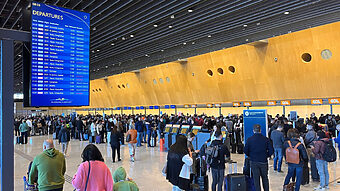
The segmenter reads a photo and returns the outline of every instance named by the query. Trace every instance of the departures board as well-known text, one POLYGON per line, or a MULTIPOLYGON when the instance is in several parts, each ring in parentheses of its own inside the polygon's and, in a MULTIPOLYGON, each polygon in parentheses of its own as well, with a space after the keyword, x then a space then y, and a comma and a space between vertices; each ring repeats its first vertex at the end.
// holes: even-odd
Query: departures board
POLYGON ((32 2, 31 17, 31 31, 32 35, 31 50, 30 97, 30 105, 35 107, 42 106, 84 106, 89 105, 89 52, 90 30, 90 14, 36 2, 32 2))

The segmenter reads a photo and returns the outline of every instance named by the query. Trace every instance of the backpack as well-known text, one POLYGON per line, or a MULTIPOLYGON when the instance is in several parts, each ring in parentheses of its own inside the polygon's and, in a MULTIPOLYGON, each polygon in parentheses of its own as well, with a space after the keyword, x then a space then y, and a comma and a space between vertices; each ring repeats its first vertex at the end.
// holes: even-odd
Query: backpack
POLYGON ((291 141, 288 141, 289 146, 286 150, 286 162, 294 164, 298 164, 300 163, 300 159, 299 150, 297 149, 299 145, 301 145, 300 141, 296 146, 295 144, 294 148, 291 143, 291 141))
POLYGON ((325 143, 325 149, 323 153, 322 154, 323 157, 325 161, 330 162, 335 162, 337 158, 336 151, 332 143, 333 142, 327 141, 323 141, 323 140, 321 141, 325 143))
POLYGON ((205 150, 207 164, 211 165, 213 161, 214 158, 215 160, 218 156, 218 151, 220 150, 220 146, 218 145, 214 145, 216 146, 208 146, 205 150))

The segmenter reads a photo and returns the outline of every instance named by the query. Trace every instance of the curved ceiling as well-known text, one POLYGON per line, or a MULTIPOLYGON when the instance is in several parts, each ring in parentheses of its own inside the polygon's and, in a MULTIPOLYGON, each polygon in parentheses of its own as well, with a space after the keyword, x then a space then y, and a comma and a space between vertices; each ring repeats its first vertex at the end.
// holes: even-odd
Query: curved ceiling
MULTIPOLYGON (((222 0, 216 1, 204 0, 83 0, 36 0, 40 2, 91 13, 91 51, 90 58, 91 80, 115 74, 139 69, 154 65, 186 58, 197 55, 267 38, 329 23, 340 21, 340 3, 336 0, 282 0, 278 1, 264 0, 238 0, 230 1, 222 0)), ((29 0, 1 0, 0 5, 0 27, 5 28, 21 30, 22 10, 29 8, 29 0)), ((22 86, 22 59, 21 55, 22 43, 18 42, 14 45, 16 49, 15 72, 15 92, 21 92, 22 86)))

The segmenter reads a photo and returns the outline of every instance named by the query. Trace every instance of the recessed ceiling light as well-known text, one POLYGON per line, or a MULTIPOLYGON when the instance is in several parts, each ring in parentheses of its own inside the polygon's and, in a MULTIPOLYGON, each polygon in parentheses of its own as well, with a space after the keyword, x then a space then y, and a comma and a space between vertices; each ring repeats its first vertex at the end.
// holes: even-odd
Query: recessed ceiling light
POLYGON ((257 25, 258 26, 262 23, 258 22, 257 25))
POLYGON ((20 53, 18 56, 21 57, 20 53))
POLYGON ((162 48, 161 52, 165 51, 163 50, 162 48))
POLYGON ((188 13, 189 11, 190 13, 194 11, 192 9, 188 9, 188 13))
POLYGON ((96 70, 99 71, 99 68, 96 70))
POLYGON ((112 43, 111 43, 112 46, 116 44, 112 43))
POLYGON ((211 38, 211 35, 208 35, 208 38, 211 38))
POLYGON ((247 27, 249 25, 245 24, 244 23, 243 27, 247 27))
POLYGON ((93 30, 96 30, 96 27, 93 27, 93 30))
POLYGON ((144 56, 149 57, 149 55, 147 54, 144 56))
POLYGON ((113 67, 115 64, 112 64, 113 67))
POLYGON ((132 34, 129 36, 132 38, 135 36, 132 34))
POLYGON ((250 39, 246 39, 247 43, 249 40, 250 39))
POLYGON ((175 15, 171 15, 170 18, 173 19, 175 18, 175 15))
POLYGON ((184 42, 183 45, 186 45, 186 42, 184 42))
POLYGON ((97 57, 97 56, 98 55, 94 56, 97 57))
POLYGON ((122 37, 122 40, 126 40, 126 38, 124 37, 122 37))
POLYGON ((108 66, 105 66, 105 68, 108 68, 108 66))
POLYGON ((192 44, 195 44, 195 42, 192 42, 192 44))
POLYGON ((152 25, 155 27, 158 27, 158 25, 156 24, 152 25))
POLYGON ((171 28, 174 26, 170 25, 167 27, 171 28))
POLYGON ((101 50, 97 49, 97 53, 98 52, 101 50))
POLYGON ((283 13, 287 15, 290 13, 287 11, 285 12, 283 13))
POLYGON ((92 54, 93 53, 96 51, 92 50, 92 54))

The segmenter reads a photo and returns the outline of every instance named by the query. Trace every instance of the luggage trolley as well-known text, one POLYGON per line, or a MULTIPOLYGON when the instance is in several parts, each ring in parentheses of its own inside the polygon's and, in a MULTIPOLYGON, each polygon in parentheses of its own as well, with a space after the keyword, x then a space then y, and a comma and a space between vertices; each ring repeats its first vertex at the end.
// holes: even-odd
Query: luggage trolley
POLYGON ((27 180, 26 176, 23 177, 24 185, 24 191, 38 191, 37 185, 30 185, 27 180))

